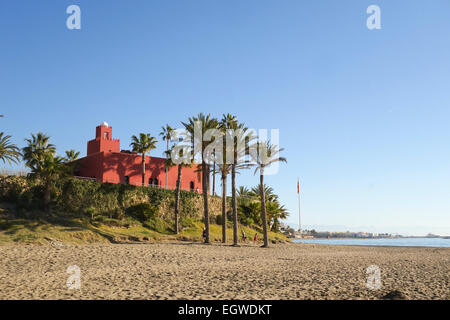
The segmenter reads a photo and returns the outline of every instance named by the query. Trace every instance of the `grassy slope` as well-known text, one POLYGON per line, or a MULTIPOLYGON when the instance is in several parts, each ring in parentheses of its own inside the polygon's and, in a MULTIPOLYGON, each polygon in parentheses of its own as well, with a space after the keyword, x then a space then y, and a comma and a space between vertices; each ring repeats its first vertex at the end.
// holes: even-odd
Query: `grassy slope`
MULTIPOLYGON (((128 223, 112 219, 108 221, 98 222, 92 222, 86 218, 54 218, 50 221, 41 219, 36 220, 20 219, 7 220, 3 217, 0 208, 0 245, 17 243, 22 244, 28 243, 39 244, 49 244, 52 240, 59 242, 77 244, 100 243, 120 243, 124 242, 181 240, 188 241, 202 241, 203 222, 193 222, 190 227, 186 228, 178 235, 173 234, 170 229, 170 225, 161 220, 159 225, 158 232, 136 221, 128 221, 128 223)), ((221 225, 212 224, 210 229, 212 241, 221 242, 221 225)), ((262 235, 260 231, 249 227, 242 227, 248 238, 252 240, 255 233, 258 233, 258 239, 262 241, 262 235)), ((280 234, 270 233, 268 238, 287 241, 287 238, 280 234)), ((228 225, 227 236, 229 243, 232 239, 232 232, 231 225, 228 225)))

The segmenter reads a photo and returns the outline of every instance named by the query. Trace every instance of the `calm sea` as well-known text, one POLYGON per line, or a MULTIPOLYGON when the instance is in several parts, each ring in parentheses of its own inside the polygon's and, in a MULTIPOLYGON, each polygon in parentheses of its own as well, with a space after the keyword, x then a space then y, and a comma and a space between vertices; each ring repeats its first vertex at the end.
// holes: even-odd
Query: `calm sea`
POLYGON ((342 245, 349 245, 372 246, 406 246, 429 247, 450 247, 450 239, 436 238, 396 238, 394 239, 310 239, 300 240, 296 239, 292 242, 310 243, 315 244, 342 245))

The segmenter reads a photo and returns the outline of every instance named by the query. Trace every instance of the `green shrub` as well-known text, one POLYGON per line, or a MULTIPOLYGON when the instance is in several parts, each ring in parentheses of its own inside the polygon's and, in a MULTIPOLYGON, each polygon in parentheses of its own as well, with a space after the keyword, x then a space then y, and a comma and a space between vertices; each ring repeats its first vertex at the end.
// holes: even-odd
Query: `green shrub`
POLYGON ((164 234, 172 233, 172 226, 167 222, 162 219, 157 217, 153 217, 146 221, 143 225, 143 226, 147 228, 155 231, 159 233, 166 233, 164 234))
POLYGON ((77 179, 67 179, 64 183, 59 186, 61 191, 60 195, 57 199, 57 204, 58 208, 68 212, 84 212, 91 207, 95 207, 100 215, 99 208, 95 200, 98 195, 101 184, 97 182, 77 179))
POLYGON ((113 218, 121 220, 124 219, 125 215, 124 210, 120 208, 116 208, 115 210, 114 208, 113 215, 112 213, 113 218))
POLYGON ((184 228, 195 227, 195 223, 194 219, 193 219, 189 217, 184 217, 182 218, 181 219, 181 226, 184 228))
POLYGON ((41 185, 33 185, 22 192, 16 202, 18 208, 31 210, 36 209, 42 209, 43 207, 43 203, 44 187, 41 185))
POLYGON ((102 216, 98 216, 95 221, 104 225, 114 227, 129 228, 129 227, 137 225, 139 223, 134 220, 130 218, 121 220, 102 216))
POLYGON ((6 221, 0 221, 0 230, 8 230, 13 228, 14 226, 14 224, 10 222, 6 221))
POLYGON ((89 216, 90 216, 91 220, 94 220, 95 218, 98 214, 98 210, 94 207, 90 206, 92 207, 87 208, 85 213, 89 216))
MULTIPOLYGON (((53 214, 78 217, 84 217, 89 216, 89 220, 96 219, 101 216, 122 220, 129 216, 142 222, 156 215, 169 219, 173 219, 173 205, 175 197, 174 191, 157 188, 105 183, 69 177, 64 179, 59 179, 53 183, 51 192, 52 200, 51 206, 53 214), (151 204, 152 208, 144 204, 151 204)), ((16 204, 17 211, 23 212, 23 216, 27 218, 34 211, 39 215, 43 207, 44 187, 41 180, 26 177, 8 176, 0 176, 0 201, 16 204)), ((199 221, 202 216, 203 207, 201 194, 181 190, 180 196, 180 221, 190 218, 194 221, 199 221)), ((220 211, 220 207, 215 208, 210 207, 211 212, 220 211)))
POLYGON ((242 212, 238 212, 238 219, 240 223, 246 226, 249 226, 253 224, 254 222, 253 218, 249 216, 247 216, 242 212))
POLYGON ((222 215, 220 214, 221 215, 217 215, 215 219, 216 224, 221 225, 222 225, 222 215))
POLYGON ((233 215, 232 210, 228 210, 226 213, 227 217, 227 221, 232 221, 233 219, 233 215))
POLYGON ((171 190, 167 190, 158 188, 140 187, 139 188, 139 189, 143 189, 147 194, 150 203, 157 207, 162 204, 163 201, 172 196, 173 196, 174 192, 171 190))
POLYGON ((155 217, 156 216, 158 211, 156 207, 153 206, 148 203, 142 203, 132 206, 127 209, 127 215, 131 216, 132 217, 141 222, 144 222, 155 217))
POLYGON ((16 203, 20 196, 27 186, 27 182, 25 177, 8 176, 6 177, 0 177, 0 200, 3 201, 16 203))
POLYGON ((186 217, 197 217, 199 212, 196 210, 195 201, 201 199, 201 197, 199 194, 182 190, 180 193, 180 198, 181 216, 186 217))

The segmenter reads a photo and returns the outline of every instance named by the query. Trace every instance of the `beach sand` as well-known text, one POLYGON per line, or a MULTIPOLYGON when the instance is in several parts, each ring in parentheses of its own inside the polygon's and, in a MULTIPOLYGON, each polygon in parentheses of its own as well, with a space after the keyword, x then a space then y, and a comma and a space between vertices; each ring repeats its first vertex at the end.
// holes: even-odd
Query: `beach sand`
POLYGON ((376 299, 391 297, 410 299, 450 299, 449 281, 450 248, 365 247, 335 246, 308 244, 279 244, 267 249, 249 245, 236 248, 217 244, 209 245, 194 243, 160 243, 154 244, 84 245, 41 246, 29 245, 0 246, 0 299, 376 299), (381 289, 369 290, 366 286, 368 275, 365 270, 371 265, 378 265, 381 271, 381 289), (81 271, 81 289, 67 289, 66 282, 70 275, 66 269, 72 265, 78 266, 81 271))

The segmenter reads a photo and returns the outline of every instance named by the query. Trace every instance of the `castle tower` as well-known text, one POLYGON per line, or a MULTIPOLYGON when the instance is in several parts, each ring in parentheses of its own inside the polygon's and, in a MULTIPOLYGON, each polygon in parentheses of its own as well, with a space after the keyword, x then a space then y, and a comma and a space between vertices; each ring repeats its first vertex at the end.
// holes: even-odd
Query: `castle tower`
POLYGON ((103 122, 102 124, 96 127, 96 138, 88 142, 87 151, 87 155, 89 155, 100 152, 120 152, 120 139, 112 139, 112 127, 107 124, 109 123, 103 122))

